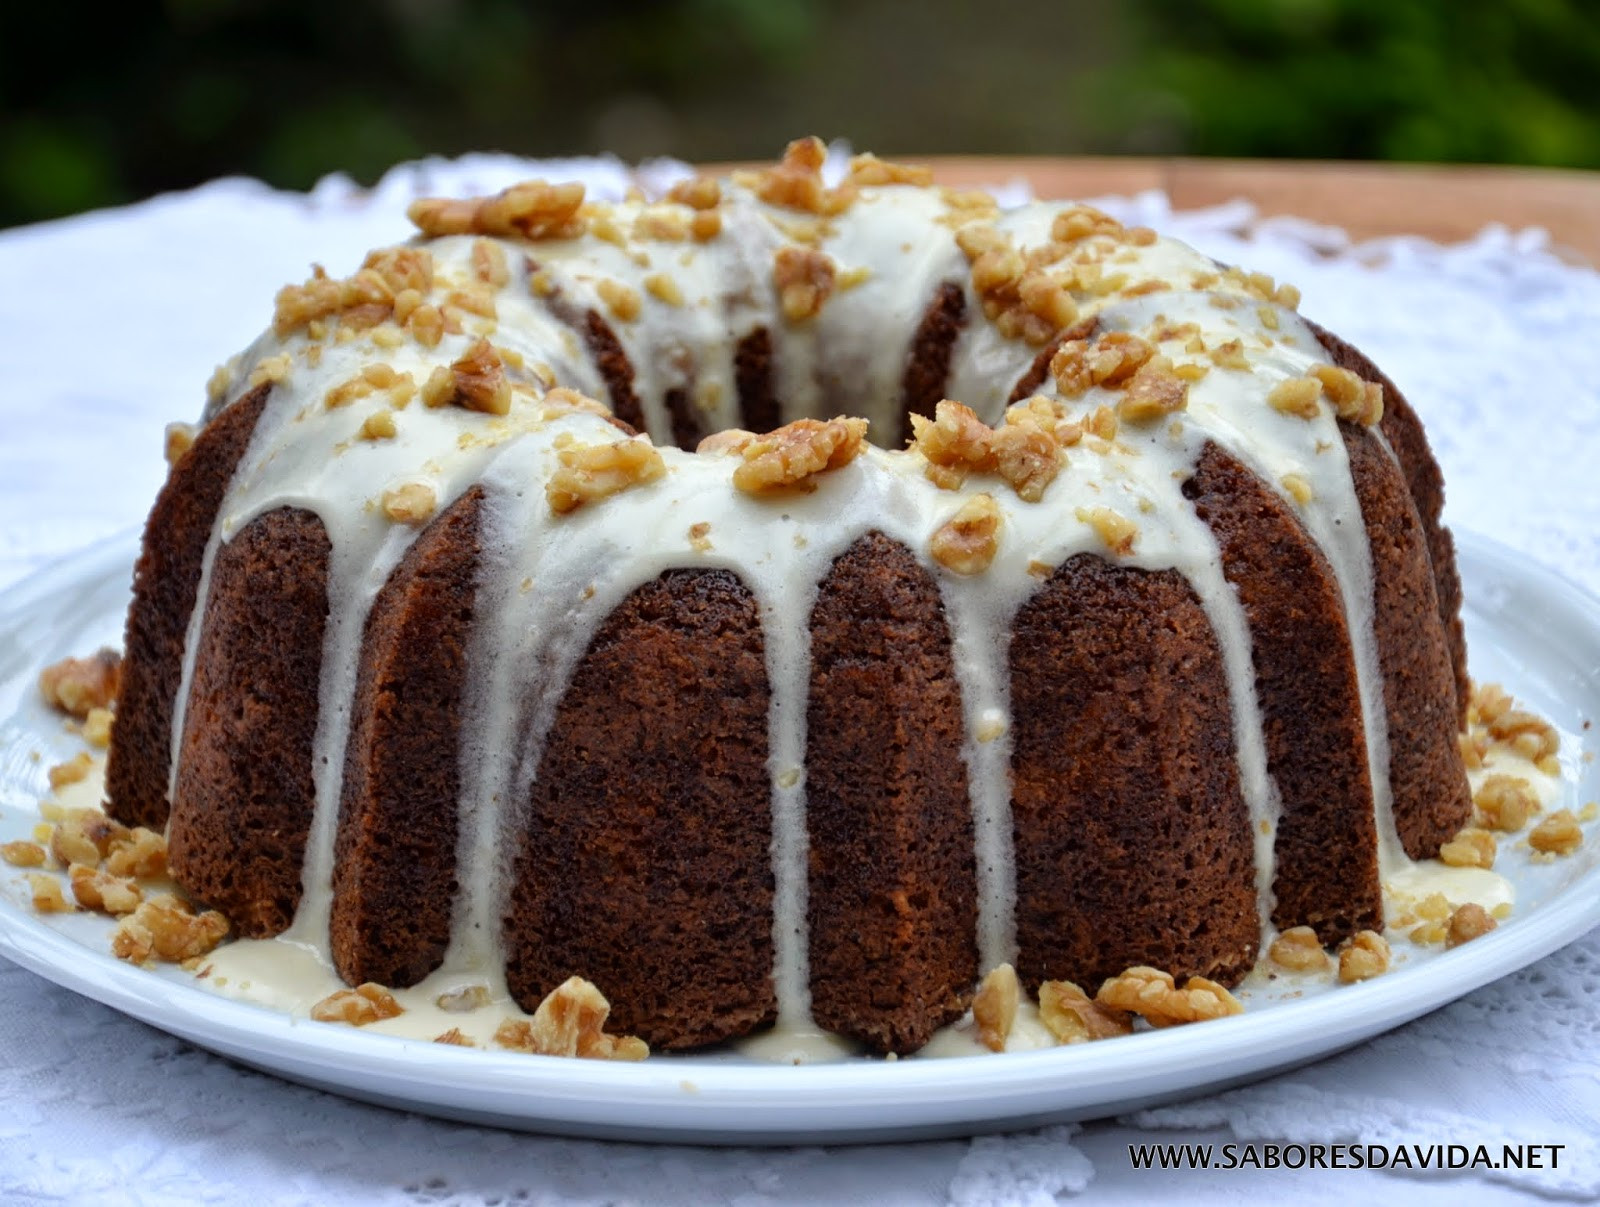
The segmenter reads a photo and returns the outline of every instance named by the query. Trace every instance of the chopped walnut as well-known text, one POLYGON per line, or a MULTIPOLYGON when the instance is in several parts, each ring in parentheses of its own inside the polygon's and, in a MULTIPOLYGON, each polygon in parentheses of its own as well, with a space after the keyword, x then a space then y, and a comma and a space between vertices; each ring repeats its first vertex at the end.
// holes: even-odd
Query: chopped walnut
POLYGON ((128 838, 128 829, 98 810, 81 809, 68 812, 54 827, 50 841, 51 854, 63 865, 75 862, 95 865, 111 850, 113 843, 128 838))
POLYGON ((1529 834, 1529 844, 1536 851, 1549 854, 1570 855, 1580 848, 1583 842, 1583 834, 1576 817, 1570 809, 1562 809, 1552 814, 1539 823, 1529 834))
POLYGON ((1073 340, 1065 342, 1052 357, 1049 367, 1060 392, 1066 397, 1077 398, 1093 386, 1116 387, 1130 380, 1156 353, 1155 346, 1138 336, 1120 332, 1110 332, 1093 341, 1073 340))
POLYGON ((1341 946, 1339 954, 1339 980, 1346 983, 1353 983, 1372 978, 1388 971, 1390 959, 1390 948, 1383 936, 1372 930, 1362 930, 1341 946))
POLYGON ((1117 405, 1117 413, 1122 421, 1135 424, 1155 423, 1186 407, 1189 383, 1175 373, 1170 358, 1155 356, 1142 365, 1129 380, 1126 392, 1117 405))
POLYGON ((386 490, 381 499, 382 510, 387 518, 394 522, 417 526, 424 524, 431 518, 438 506, 437 493, 433 486, 423 482, 407 482, 386 490))
POLYGON ((477 1046, 458 1028, 451 1028, 434 1038, 432 1042, 439 1044, 466 1047, 473 1047, 477 1046))
POLYGON ((393 411, 383 410, 372 413, 365 418, 358 432, 358 437, 363 440, 374 441, 394 438, 398 432, 393 411))
POLYGON ((583 203, 584 187, 581 183, 552 184, 537 180, 516 184, 491 197, 457 200, 420 198, 408 207, 408 217, 425 236, 436 237, 451 235, 477 235, 524 238, 529 240, 571 238, 582 232, 578 212, 583 203))
POLYGON ((1022 989, 1012 964, 1006 963, 997 967, 985 976, 973 1000, 972 1010, 980 1041, 992 1051, 1003 1052, 1015 1021, 1022 989))
POLYGON ((738 449, 743 463, 734 470, 733 485, 746 493, 757 494, 785 488, 814 489, 817 475, 846 466, 861 453, 868 426, 867 420, 856 418, 837 418, 825 422, 808 419, 797 420, 763 436, 757 436, 738 449))
POLYGON ((1495 740, 1508 746, 1516 753, 1536 763, 1547 756, 1555 755, 1559 749, 1559 734, 1547 721, 1533 713, 1517 709, 1510 709, 1499 712, 1487 722, 1488 731, 1495 740))
POLYGON ((849 177, 854 183, 864 186, 899 185, 929 186, 932 182, 932 170, 928 166, 903 164, 882 160, 870 153, 855 155, 849 162, 849 177))
POLYGON ((1287 378, 1271 388, 1266 399, 1275 410, 1307 420, 1315 419, 1320 412, 1319 401, 1322 390, 1321 383, 1314 377, 1287 378))
POLYGON ((1272 962, 1286 969, 1303 972, 1322 971, 1329 967, 1330 960, 1314 930, 1309 926, 1297 926, 1282 932, 1269 948, 1268 955, 1272 962))
POLYGON ((48 768, 48 780, 53 791, 74 783, 81 782, 87 778, 92 768, 92 757, 86 752, 81 752, 63 763, 48 768))
POLYGON ((668 200, 684 205, 696 210, 710 210, 715 208, 721 203, 721 184, 715 177, 699 176, 676 183, 667 193, 668 200))
POLYGON ((113 875, 101 869, 81 863, 72 863, 67 870, 73 895, 80 905, 88 909, 119 916, 133 912, 142 901, 142 892, 133 880, 113 875))
POLYGON ((1303 474, 1295 473, 1290 473, 1285 475, 1279 480, 1284 489, 1297 503, 1304 505, 1312 501, 1314 497, 1314 492, 1310 482, 1303 474))
POLYGON ((916 413, 910 416, 913 433, 912 447, 929 462, 928 476, 946 490, 958 488, 969 473, 993 468, 994 456, 990 441, 994 433, 970 408, 958 402, 943 400, 936 405, 934 419, 916 413))
POLYGON ((725 429, 702 438, 695 451, 699 455, 732 455, 739 454, 759 438, 755 433, 740 429, 725 429))
POLYGON ((482 984, 472 984, 438 995, 435 1000, 435 1006, 448 1013, 467 1013, 488 1005, 490 998, 488 987, 482 984))
POLYGON ((826 255, 815 250, 793 247, 782 247, 775 254, 773 279, 785 317, 792 322, 801 322, 817 315, 835 287, 837 272, 833 261, 826 255))
POLYGON ((708 552, 713 548, 709 536, 712 527, 709 522, 702 521, 691 525, 688 531, 688 537, 691 547, 698 552, 708 552))
POLYGON ((1054 417, 1045 422, 1025 408, 1012 408, 1003 427, 992 430, 965 405, 945 399, 937 404, 934 418, 912 415, 913 447, 929 462, 925 475, 944 489, 957 489, 971 472, 994 472, 1006 479, 1026 502, 1037 502, 1061 469, 1054 417))
POLYGON ((1073 205, 1057 214, 1052 223, 1051 238, 1057 242, 1068 243, 1097 235, 1122 236, 1126 228, 1116 219, 1093 207, 1079 204, 1073 205))
POLYGON ((1054 434, 1032 425, 1008 423, 995 431, 990 440, 997 473, 1012 485, 1019 497, 1026 502, 1040 502, 1046 489, 1059 473, 1061 463, 1058 444, 1054 434))
POLYGON ((970 498, 934 532, 930 541, 930 552, 935 561, 956 574, 971 575, 987 570, 998 551, 1002 521, 1000 509, 991 495, 982 492, 970 498))
POLYGON ((546 498, 553 512, 564 515, 585 504, 658 479, 665 473, 665 465, 660 454, 645 436, 592 445, 558 441, 557 452, 560 465, 546 483, 546 498))
POLYGON ((28 873, 27 878, 30 889, 30 902, 34 911, 43 914, 76 912, 77 907, 67 900, 63 893, 60 881, 56 877, 42 873, 28 873))
POLYGON ((1224 987, 1202 976, 1189 977, 1182 989, 1176 988, 1174 978, 1168 973, 1146 966, 1136 966, 1104 982, 1096 996, 1096 1002, 1103 1006, 1140 1015, 1156 1027, 1204 1021, 1242 1013, 1244 1006, 1224 987))
POLYGON ((111 837, 105 857, 105 867, 112 875, 144 879, 165 875, 167 866, 167 844, 164 836, 144 827, 136 827, 120 835, 111 837))
POLYGON ((447 368, 441 365, 431 373, 421 390, 422 401, 429 407, 452 405, 487 414, 502 415, 509 413, 512 393, 500 354, 486 338, 480 338, 447 368))
POLYGON ((735 182, 750 188, 761 200, 773 205, 820 215, 833 215, 843 212, 854 199, 857 187, 852 181, 836 189, 826 189, 820 172, 826 160, 826 148, 819 138, 809 137, 790 142, 780 163, 771 168, 734 173, 735 182))
POLYGON ((194 444, 198 430, 194 425, 178 422, 166 424, 164 435, 164 459, 169 466, 175 466, 194 444))
POLYGON ((645 278, 643 283, 647 292, 660 301, 672 306, 683 306, 684 296, 678 282, 670 276, 658 273, 645 278))
POLYGON ((223 914, 208 910, 196 915, 185 902, 169 894, 162 894, 144 901, 133 913, 123 918, 111 935, 112 951, 119 958, 140 964, 152 958, 177 963, 208 953, 228 934, 229 925, 223 914))
POLYGON ((1493 866, 1496 854, 1496 841, 1492 833, 1484 829, 1469 827, 1463 829, 1452 839, 1441 846, 1438 857, 1445 865, 1457 867, 1474 867, 1487 869, 1493 866))
POLYGON ((648 1055, 648 1046, 637 1037, 608 1035, 602 1030, 610 1012, 609 1002, 592 983, 574 975, 544 998, 530 1020, 508 1021, 497 1030, 495 1040, 504 1047, 534 1054, 597 1059, 642 1060, 648 1055))
POLYGON ((1537 796, 1525 781, 1517 777, 1501 774, 1493 774, 1486 777, 1473 797, 1478 819, 1488 829, 1509 832, 1520 831, 1539 808, 1537 796))
POLYGON ((1045 981, 1039 987, 1040 1019, 1060 1043, 1069 1044, 1092 1041, 1130 1034, 1132 1030, 1132 1016, 1126 1011, 1105 1006, 1091 999, 1075 983, 1064 981, 1045 981))
POLYGON ((1242 371, 1252 371, 1252 367, 1245 354, 1242 341, 1235 337, 1207 350, 1207 355, 1218 367, 1242 371))
POLYGON ((1469 724, 1488 724, 1503 716, 1511 710, 1514 702, 1513 697, 1498 684, 1488 683, 1484 684, 1474 684, 1469 704, 1469 724))
POLYGON ((1496 928, 1496 921, 1479 904, 1467 903, 1456 909, 1450 916, 1445 944, 1447 948, 1452 948, 1482 936, 1496 928))
POLYGON ((1102 441, 1109 442, 1115 440, 1119 430, 1119 420, 1116 411, 1109 406, 1101 405, 1091 414, 1085 426, 1088 432, 1102 441))
POLYGON ((1110 507, 1103 506, 1077 507, 1075 513, 1077 519, 1093 528, 1109 551, 1120 556, 1125 556, 1133 551, 1138 536, 1138 527, 1134 522, 1110 507))
POLYGON ((121 677, 121 655, 111 649, 103 649, 88 658, 68 658, 44 668, 39 677, 39 689, 46 703, 80 719, 86 718, 92 709, 112 707, 119 689, 121 677))
POLYGON ((474 277, 484 284, 494 288, 504 287, 509 282, 509 271, 504 250, 499 244, 484 238, 479 238, 473 241, 470 253, 470 260, 474 277))
POLYGON ((35 842, 19 840, 0 844, 0 859, 11 866, 27 868, 44 866, 47 851, 35 842))
POLYGON ((638 318, 642 309, 642 300, 638 291, 616 280, 603 278, 595 286, 596 292, 614 317, 624 322, 632 322, 638 318))
POLYGON ((1355 421, 1371 427, 1381 420, 1383 411, 1383 392, 1380 384, 1367 382, 1351 371, 1329 364, 1321 364, 1311 368, 1311 375, 1320 383, 1324 396, 1328 398, 1340 418, 1355 421))
POLYGON ((340 990, 319 1001, 311 1007, 310 1016, 314 1021, 341 1022, 357 1027, 399 1016, 404 1011, 388 988, 368 981, 353 989, 340 990))
POLYGON ((83 737, 88 744, 103 750, 109 746, 114 715, 109 708, 92 708, 83 722, 83 737))

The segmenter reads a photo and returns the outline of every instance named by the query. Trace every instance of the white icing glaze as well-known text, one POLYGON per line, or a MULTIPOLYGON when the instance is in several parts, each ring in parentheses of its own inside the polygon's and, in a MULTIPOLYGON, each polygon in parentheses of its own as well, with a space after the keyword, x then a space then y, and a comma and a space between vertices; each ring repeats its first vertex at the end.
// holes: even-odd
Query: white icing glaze
MULTIPOLYGON (((1217 545, 1180 490, 1208 441, 1216 441, 1287 499, 1281 479, 1298 473, 1312 493, 1296 510, 1327 557, 1344 599, 1358 671, 1384 876, 1408 866, 1393 829, 1382 682, 1372 630, 1372 565, 1344 447, 1329 406, 1309 421, 1268 407, 1268 389, 1329 359, 1294 312, 1256 297, 1198 253, 1171 240, 1110 245, 1104 270, 1126 276, 1121 289, 1074 294, 1081 314, 1116 332, 1194 323, 1209 344, 1241 339, 1250 369, 1208 368, 1176 422, 1124 428, 1114 444, 1088 439, 1065 450, 1063 467, 1040 503, 1023 502, 998 476, 974 475, 965 490, 991 493, 1003 515, 998 555, 984 574, 961 578, 928 556, 929 537, 968 497, 935 487, 919 454, 871 449, 803 494, 753 498, 730 484, 738 458, 663 450, 664 476, 562 516, 543 497, 561 438, 608 444, 620 436, 602 417, 542 404, 550 381, 604 398, 604 381, 574 328, 588 309, 607 315, 605 281, 621 283, 641 296, 637 318, 606 318, 631 365, 645 423, 658 441, 670 439, 669 390, 687 390, 708 431, 740 424, 734 357, 739 339, 760 327, 774 333, 773 380, 784 420, 846 412, 868 416, 879 439, 898 438, 901 383, 917 322, 941 284, 962 288, 968 317, 954 348, 946 389, 993 424, 1038 351, 986 321, 944 201, 935 189, 868 187, 848 212, 820 224, 729 187, 721 235, 706 243, 596 237, 501 243, 511 280, 494 291, 497 320, 469 317, 432 350, 407 339, 379 348, 369 332, 346 341, 267 333, 237 362, 235 399, 252 370, 282 355, 290 358, 230 486, 208 548, 186 648, 173 740, 176 757, 213 561, 220 543, 267 510, 306 507, 325 523, 333 550, 314 761, 316 802, 300 910, 287 937, 325 967, 333 849, 360 636, 371 603, 416 532, 386 518, 378 501, 390 486, 426 481, 443 508, 477 482, 486 488, 485 558, 469 665, 460 821, 460 893, 446 963, 426 984, 473 977, 503 995, 498 912, 508 893, 512 841, 563 689, 596 628, 628 593, 670 568, 728 568, 753 592, 762 620, 769 680, 775 983, 785 1035, 809 1030, 805 736, 810 612, 817 584, 840 553, 873 529, 906 546, 938 583, 953 641, 976 839, 981 968, 1016 959, 1007 649, 1013 616, 1041 581, 1029 567, 1107 550, 1077 509, 1109 506, 1139 525, 1126 566, 1181 571, 1197 592, 1218 640, 1231 695, 1240 779, 1255 839, 1255 874, 1264 930, 1271 912, 1278 797, 1268 774, 1244 610, 1223 574, 1217 545), (415 403, 396 413, 394 439, 357 438, 383 393, 331 410, 327 392, 380 361, 421 384, 483 334, 507 352, 508 375, 522 388, 503 418, 415 403), (865 276, 832 294, 813 321, 787 322, 772 281, 772 256, 806 223, 841 272, 865 276), (644 282, 668 273, 683 295, 677 306, 652 296, 644 282), (541 297, 530 291, 527 261, 554 287, 541 297), (692 544, 688 529, 707 522, 709 548, 692 544)), ((457 236, 422 241, 434 259, 436 290, 469 285, 473 239, 457 236)), ((998 222, 1024 252, 1045 242, 1060 203, 1010 210, 998 222)), ((1070 405, 1086 414, 1117 395, 1097 388, 1070 405)), ((631 202, 612 211, 624 232, 642 208, 631 202)), ((1160 349, 1180 362, 1188 358, 1180 336, 1160 349)))

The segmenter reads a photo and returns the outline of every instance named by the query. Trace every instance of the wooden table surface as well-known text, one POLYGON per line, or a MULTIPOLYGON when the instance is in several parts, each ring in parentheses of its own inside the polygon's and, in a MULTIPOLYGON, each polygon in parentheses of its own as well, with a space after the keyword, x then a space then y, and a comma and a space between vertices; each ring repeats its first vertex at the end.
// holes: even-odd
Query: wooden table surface
POLYGON ((1294 215, 1340 227, 1357 240, 1383 235, 1418 234, 1443 243, 1462 241, 1493 221, 1514 228, 1537 226, 1548 230, 1557 253, 1570 261, 1600 267, 1600 173, 1526 168, 1343 162, 1110 157, 908 157, 904 160, 931 164, 939 182, 961 187, 1026 178, 1040 198, 1073 198, 1131 194, 1154 187, 1165 190, 1177 209, 1191 209, 1243 198, 1254 203, 1263 216, 1294 215))

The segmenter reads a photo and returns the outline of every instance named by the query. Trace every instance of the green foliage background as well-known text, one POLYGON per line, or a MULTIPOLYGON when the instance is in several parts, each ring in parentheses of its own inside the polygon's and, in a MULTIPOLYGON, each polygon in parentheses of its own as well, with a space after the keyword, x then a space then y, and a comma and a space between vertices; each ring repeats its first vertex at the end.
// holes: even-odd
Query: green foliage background
POLYGON ((611 150, 629 158, 665 153, 705 160, 770 156, 798 132, 840 135, 889 155, 971 152, 1026 154, 1117 153, 1473 161, 1600 168, 1600 0, 986 0, 863 0, 547 0, 186 0, 99 5, 0 3, 0 226, 38 220, 240 172, 297 189, 336 169, 368 182, 398 159, 492 148, 542 156, 611 150))

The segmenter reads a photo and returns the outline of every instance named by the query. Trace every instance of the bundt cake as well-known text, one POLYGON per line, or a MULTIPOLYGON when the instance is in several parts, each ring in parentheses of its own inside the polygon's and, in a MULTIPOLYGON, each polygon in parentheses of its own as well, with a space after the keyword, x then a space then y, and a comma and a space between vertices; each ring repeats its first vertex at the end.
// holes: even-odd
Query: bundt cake
POLYGON ((138 560, 107 789, 115 818, 168 829, 171 874, 243 935, 314 943, 346 981, 412 986, 443 969, 500 978, 526 1010, 573 974, 601 987, 616 1027, 667 1049, 721 1042, 783 1019, 908 1053, 964 1011, 982 972, 1012 961, 1029 991, 1051 978, 1092 985, 1135 964, 1236 983, 1273 930, 1308 925, 1327 943, 1382 924, 1381 873, 1435 853, 1471 816, 1457 733, 1466 693, 1459 593, 1438 472, 1413 411, 1371 362, 1296 313, 1297 293, 1082 205, 1039 203, 1001 211, 990 197, 934 187, 925 171, 859 156, 834 184, 812 139, 766 169, 684 181, 660 201, 586 202, 581 185, 525 184, 484 199, 416 202, 417 239, 279 293, 272 329, 215 377, 203 425, 177 445, 138 560))

